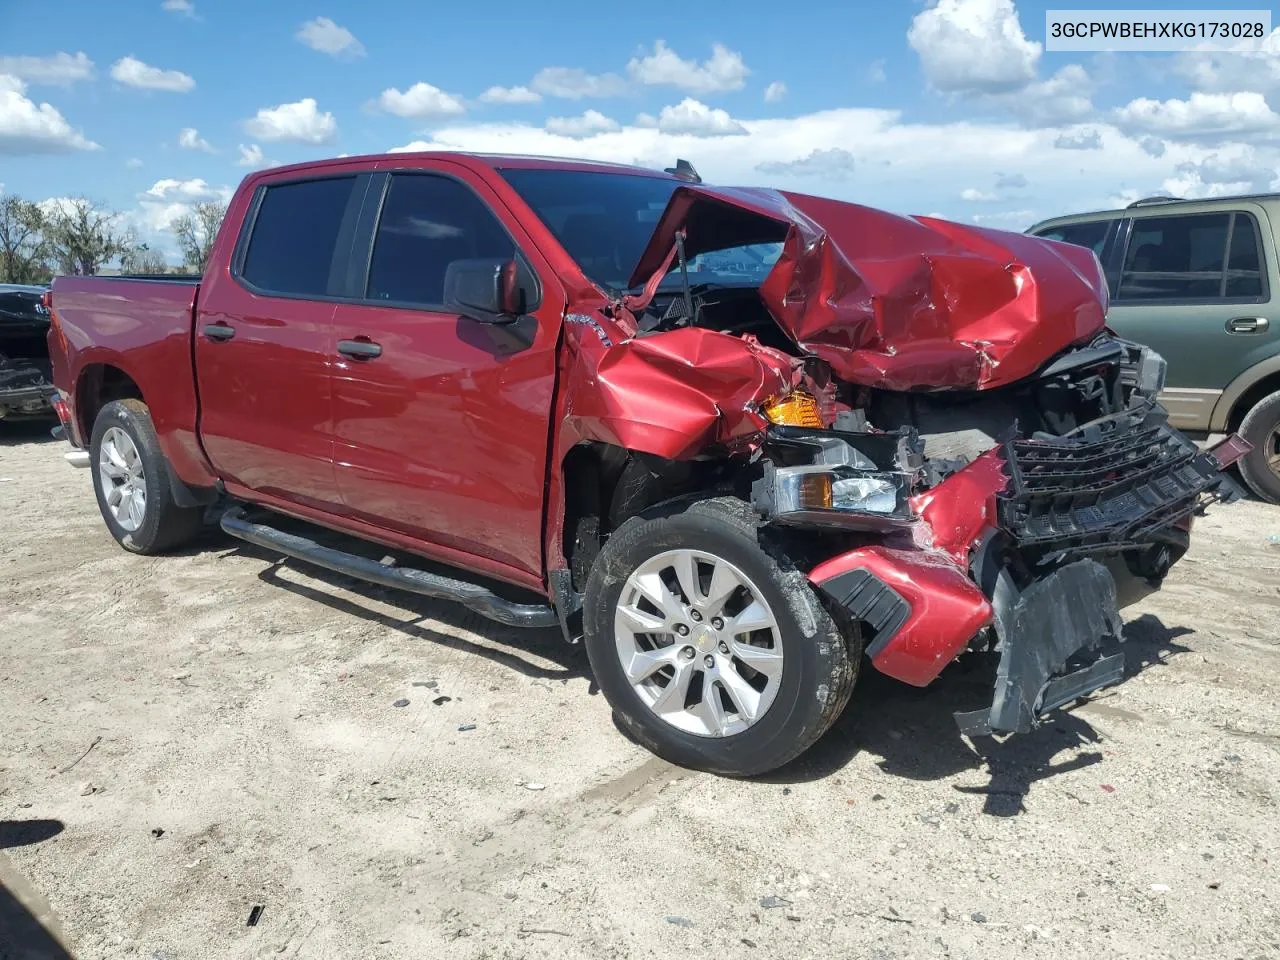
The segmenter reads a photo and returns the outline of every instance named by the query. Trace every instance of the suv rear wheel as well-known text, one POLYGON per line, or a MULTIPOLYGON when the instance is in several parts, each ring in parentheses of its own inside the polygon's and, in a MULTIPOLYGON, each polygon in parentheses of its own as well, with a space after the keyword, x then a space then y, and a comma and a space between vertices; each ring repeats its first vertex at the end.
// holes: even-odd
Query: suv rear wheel
POLYGON ((1241 474, 1253 491, 1262 499, 1275 503, 1280 503, 1280 391, 1264 398, 1247 413, 1240 426, 1239 433, 1253 445, 1253 451, 1240 461, 1241 474))
POLYGON ((655 754, 683 766, 731 776, 749 776, 773 770, 801 754, 826 731, 845 707, 854 683, 860 650, 848 651, 845 639, 803 575, 785 559, 760 547, 754 512, 742 501, 728 498, 698 501, 661 516, 627 521, 606 543, 591 571, 584 604, 586 647, 596 680, 624 729, 655 754))

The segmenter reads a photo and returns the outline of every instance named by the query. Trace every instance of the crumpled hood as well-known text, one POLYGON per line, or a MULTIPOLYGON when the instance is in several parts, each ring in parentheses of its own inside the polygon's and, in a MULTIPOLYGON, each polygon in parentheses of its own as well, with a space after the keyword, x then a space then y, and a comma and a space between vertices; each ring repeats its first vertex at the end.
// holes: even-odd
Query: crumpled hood
POLYGON ((685 228, 687 255, 750 243, 783 241, 783 252, 759 290, 769 312, 802 349, 827 361, 839 378, 855 384, 886 389, 991 389, 1027 377, 1068 346, 1091 338, 1103 328, 1109 294, 1096 258, 1088 249, 1011 232, 966 226, 934 218, 901 216, 855 204, 773 190, 682 186, 675 191, 631 279, 638 286, 660 268, 671 249, 676 231, 685 228))

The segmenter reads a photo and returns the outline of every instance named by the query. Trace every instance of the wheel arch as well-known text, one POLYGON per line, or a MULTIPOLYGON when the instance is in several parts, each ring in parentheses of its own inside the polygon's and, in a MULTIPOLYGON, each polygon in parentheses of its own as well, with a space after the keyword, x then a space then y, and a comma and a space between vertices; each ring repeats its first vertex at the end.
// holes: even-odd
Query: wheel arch
POLYGON ((75 392, 76 402, 75 409, 81 435, 87 443, 92 434, 94 424, 102 408, 111 401, 125 399, 135 399, 145 403, 146 399, 137 381, 122 367, 110 362, 95 362, 84 365, 77 378, 75 392))
POLYGON ((1215 405, 1210 425, 1211 432, 1225 432, 1235 430, 1251 408, 1264 397, 1280 390, 1280 352, 1252 366, 1235 378, 1225 389, 1215 405))

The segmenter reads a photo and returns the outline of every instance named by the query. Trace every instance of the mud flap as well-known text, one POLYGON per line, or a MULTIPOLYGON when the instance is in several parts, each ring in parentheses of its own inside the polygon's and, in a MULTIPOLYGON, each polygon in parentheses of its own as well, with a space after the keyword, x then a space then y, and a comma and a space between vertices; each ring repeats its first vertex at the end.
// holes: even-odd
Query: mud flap
POLYGON ((1117 606, 1115 581, 1107 568, 1094 560, 1081 560, 1062 567, 1018 593, 1007 574, 1003 574, 993 597, 1001 654, 991 708, 954 715, 962 734, 969 736, 1027 732, 1038 724, 1041 715, 1104 687, 1117 683, 1123 678, 1124 654, 1100 655, 1104 648, 1120 642, 1122 625, 1117 606))

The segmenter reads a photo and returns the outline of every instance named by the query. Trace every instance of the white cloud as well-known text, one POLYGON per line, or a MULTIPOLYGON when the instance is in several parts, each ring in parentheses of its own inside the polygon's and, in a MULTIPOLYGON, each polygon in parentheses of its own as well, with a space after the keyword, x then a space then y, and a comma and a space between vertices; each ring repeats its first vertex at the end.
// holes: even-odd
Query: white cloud
POLYGON ((389 148, 386 152, 392 153, 425 152, 440 149, 439 145, 426 141, 420 140, 416 140, 401 146, 389 148))
POLYGON ((215 152, 210 143, 199 135, 196 128, 185 128, 180 131, 178 141, 180 148, 210 153, 215 152))
POLYGON ((1175 174, 1162 182, 1163 189, 1171 194, 1187 198, 1202 198, 1264 191, 1270 188, 1278 173, 1274 154, 1270 163, 1264 163, 1255 149, 1247 145, 1230 145, 1224 149, 1209 155, 1199 161, 1183 161, 1176 166, 1175 174))
POLYGON ((767 102, 771 103, 780 101, 786 97, 787 93, 787 88, 786 84, 780 81, 774 81, 767 86, 764 92, 763 99, 767 102))
POLYGON ((262 149, 258 144, 238 144, 239 159, 235 162, 237 166, 254 169, 261 169, 280 165, 277 161, 265 158, 262 149))
POLYGON ((65 52, 59 52, 51 56, 0 56, 0 73, 16 77, 31 84, 69 86, 78 81, 91 80, 94 76, 94 63, 83 51, 72 55, 65 52))
POLYGON ((318 111, 316 99, 305 98, 300 101, 259 109, 254 118, 244 121, 244 129, 252 136, 267 142, 292 142, 318 145, 332 142, 337 136, 337 125, 332 113, 318 111))
POLYGON ((610 73, 595 75, 579 68, 547 67, 538 71, 530 82, 533 90, 543 95, 565 99, 606 98, 619 96, 627 92, 627 82, 616 74, 610 73))
POLYGON ((357 58, 365 55, 365 48, 360 42, 348 29, 337 24, 327 17, 318 17, 302 24, 294 38, 314 50, 333 56, 343 58, 357 58))
POLYGON ((1095 130, 1079 130, 1060 134, 1054 139, 1053 144, 1056 149, 1081 150, 1100 150, 1102 146, 1101 132, 1095 130))
POLYGON ((551 117, 546 120, 546 129, 551 133, 567 137, 584 138, 600 133, 616 131, 620 128, 617 122, 597 111, 588 109, 580 117, 551 117))
POLYGON ((628 75, 634 80, 645 85, 668 85, 693 94, 708 94, 742 89, 750 72, 740 54, 718 43, 713 45, 712 56, 702 63, 683 59, 660 39, 655 42, 653 52, 630 60, 627 66, 628 75))
POLYGON ((1164 141, 1156 137, 1146 136, 1139 140, 1140 147, 1149 155, 1156 158, 1162 157, 1166 151, 1166 145, 1164 141))
POLYGON ((663 107, 657 119, 657 127, 660 132, 668 134, 686 134, 701 137, 734 136, 747 134, 746 128, 722 109, 712 108, 692 98, 685 98, 680 104, 663 107))
POLYGON ((999 199, 998 195, 990 192, 986 192, 973 188, 966 188, 960 192, 961 199, 968 202, 993 202, 999 199))
MULTIPOLYGON (((937 123, 907 123, 897 110, 848 108, 744 121, 745 135, 691 140, 687 134, 663 133, 654 117, 649 126, 636 121, 584 137, 570 137, 527 122, 449 123, 398 149, 420 151, 460 150, 577 157, 663 169, 679 156, 688 157, 709 182, 788 187, 910 214, 929 209, 951 219, 972 222, 974 206, 959 198, 963 188, 993 189, 999 171, 1026 177, 1039 215, 1101 208, 1125 190, 1141 196, 1157 193, 1163 181, 1176 175, 1179 163, 1201 163, 1212 153, 1226 153, 1224 146, 1209 150, 1187 141, 1170 141, 1166 155, 1156 158, 1104 120, 1066 129, 1030 129, 1010 121, 971 120, 937 123), (1083 148, 1067 153, 1054 143, 1063 135, 1083 148)), ((1256 147, 1258 166, 1280 166, 1280 147, 1256 147)), ((1002 204, 983 205, 983 218, 1002 213, 1002 204)), ((1017 200, 1018 212, 1032 201, 1017 200)))
POLYGON ((1172 99, 1164 101, 1142 98, 1135 99, 1116 112, 1117 127, 1132 135, 1150 134, 1168 139, 1207 140, 1218 141, 1225 137, 1275 136, 1280 126, 1280 116, 1273 111, 1262 94, 1254 92, 1212 93, 1193 92, 1187 100, 1172 99))
POLYGON ((213 200, 230 200, 231 190, 225 187, 217 189, 211 187, 204 179, 196 178, 184 180, 166 178, 157 181, 146 191, 139 195, 139 199, 148 201, 157 200, 180 200, 194 202, 213 200))
POLYGON ((383 111, 402 117, 419 119, 437 116, 451 116, 465 113, 465 107, 461 99, 445 92, 431 84, 419 81, 403 92, 394 88, 385 89, 376 102, 376 106, 383 111))
POLYGON ((815 177, 827 181, 843 181, 849 179, 855 171, 856 161, 853 154, 843 148, 834 147, 815 150, 803 157, 792 161, 766 161, 757 165, 756 169, 763 173, 775 176, 815 177))
POLYGON ((127 160, 125 164, 126 168, 131 170, 140 169, 144 164, 141 158, 133 157, 127 160))
POLYGON ((192 212, 195 204, 207 201, 229 202, 234 192, 230 186, 215 187, 198 178, 185 180, 166 178, 157 181, 146 191, 139 194, 137 206, 122 215, 122 220, 136 231, 140 239, 146 242, 154 249, 175 253, 176 244, 170 230, 177 219, 192 212))
POLYGON ((36 103, 27 97, 25 83, 17 77, 0 74, 0 155, 23 155, 57 153, 75 150, 97 150, 100 146, 85 138, 80 131, 73 129, 57 109, 48 103, 36 103))
POLYGON ((1269 92, 1280 91, 1280 28, 1276 28, 1254 49, 1224 50, 1180 53, 1174 57, 1174 72, 1188 81, 1193 89, 1211 93, 1250 90, 1269 92))
POLYGON ((164 0, 161 4, 162 8, 166 11, 185 15, 189 17, 195 17, 195 4, 190 0, 164 0))
POLYGON ((1018 172, 1013 174, 998 174, 995 184, 996 190, 1015 189, 1024 189, 1029 185, 1026 177, 1018 172))
POLYGON ((936 4, 916 15, 908 32, 908 42, 918 55, 926 77, 935 90, 958 93, 997 93, 1020 89, 1035 80, 1042 44, 1026 39, 1012 0, 939 0, 936 4))
POLYGON ((1075 63, 1063 67, 1049 79, 1030 83, 1015 93, 999 94, 989 99, 998 103, 1031 126, 1058 126, 1091 118, 1095 112, 1090 97, 1094 84, 1084 68, 1075 63))
POLYGON ((499 86, 492 86, 481 93, 478 99, 483 102, 501 104, 528 104, 540 102, 542 98, 540 94, 524 86, 505 87, 499 86))
POLYGON ((867 79, 874 84, 884 83, 887 79, 884 59, 878 59, 871 62, 867 68, 867 79))
POLYGON ((1037 218, 1035 211, 1027 209, 977 214, 971 215, 971 220, 978 225, 1021 231, 1033 224, 1037 218))
POLYGON ((134 88, 184 93, 194 89, 195 83, 192 77, 180 71, 162 69, 148 65, 132 56, 126 56, 115 62, 111 69, 111 77, 120 83, 134 88))

